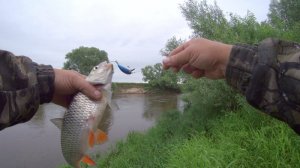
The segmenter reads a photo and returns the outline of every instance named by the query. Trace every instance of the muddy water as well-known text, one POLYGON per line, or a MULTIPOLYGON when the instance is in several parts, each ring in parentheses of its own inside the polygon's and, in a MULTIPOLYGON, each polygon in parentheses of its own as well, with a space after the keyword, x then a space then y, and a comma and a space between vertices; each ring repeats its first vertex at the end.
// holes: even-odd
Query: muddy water
MULTIPOLYGON (((65 109, 59 106, 52 104, 48 104, 40 107, 39 111, 37 113, 29 122, 17 125, 0 131, 0 147, 1 151, 0 156, 0 168, 53 168, 66 163, 62 155, 60 147, 60 132, 49 120, 53 118, 58 118, 63 116, 65 109)), ((177 109, 181 110, 183 108, 183 104, 178 95, 174 94, 153 94, 149 95, 139 94, 124 94, 120 95, 114 95, 113 99, 119 105, 119 110, 106 114, 106 123, 103 127, 108 133, 109 139, 106 143, 97 147, 90 152, 104 154, 118 141, 125 138, 128 133, 132 131, 144 131, 155 124, 155 122, 163 112, 173 109, 177 109)))

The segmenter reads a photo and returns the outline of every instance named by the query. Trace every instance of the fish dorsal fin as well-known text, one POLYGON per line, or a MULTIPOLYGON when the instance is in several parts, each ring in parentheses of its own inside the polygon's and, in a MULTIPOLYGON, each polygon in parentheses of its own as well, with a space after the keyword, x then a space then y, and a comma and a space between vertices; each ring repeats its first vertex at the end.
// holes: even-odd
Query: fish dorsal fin
POLYGON ((61 130, 63 121, 63 118, 53 118, 55 119, 50 119, 50 120, 55 126, 61 130))

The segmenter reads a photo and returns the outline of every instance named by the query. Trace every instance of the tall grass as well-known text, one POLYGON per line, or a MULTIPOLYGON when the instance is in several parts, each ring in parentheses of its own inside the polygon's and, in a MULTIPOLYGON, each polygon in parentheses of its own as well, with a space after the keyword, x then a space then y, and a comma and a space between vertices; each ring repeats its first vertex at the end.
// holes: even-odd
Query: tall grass
POLYGON ((237 112, 228 112, 223 116, 210 121, 210 126, 209 134, 200 133, 195 135, 192 139, 186 139, 182 145, 176 145, 170 150, 169 154, 168 167, 273 167, 299 167, 300 149, 300 139, 287 125, 258 112, 245 104, 242 109, 237 112))

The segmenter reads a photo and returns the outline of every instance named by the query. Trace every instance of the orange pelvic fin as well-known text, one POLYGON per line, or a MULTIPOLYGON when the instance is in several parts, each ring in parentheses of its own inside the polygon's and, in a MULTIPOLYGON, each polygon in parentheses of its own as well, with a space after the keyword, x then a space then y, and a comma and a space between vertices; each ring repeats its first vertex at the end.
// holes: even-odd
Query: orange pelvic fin
POLYGON ((105 142, 106 140, 107 142, 108 137, 106 133, 99 129, 98 129, 95 134, 96 134, 96 142, 97 144, 101 144, 105 142))
POLYGON ((95 136, 93 131, 91 131, 89 132, 88 143, 89 147, 92 148, 94 146, 95 142, 95 136))
POLYGON ((86 155, 80 160, 83 162, 89 165, 90 166, 94 166, 97 164, 87 155, 86 155))

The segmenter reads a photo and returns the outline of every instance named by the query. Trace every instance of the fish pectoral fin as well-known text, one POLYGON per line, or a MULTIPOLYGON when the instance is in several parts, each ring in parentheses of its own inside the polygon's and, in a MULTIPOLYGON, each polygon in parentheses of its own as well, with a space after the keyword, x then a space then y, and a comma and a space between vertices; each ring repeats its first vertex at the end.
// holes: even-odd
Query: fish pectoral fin
POLYGON ((120 109, 119 108, 116 102, 112 100, 112 92, 110 90, 104 89, 102 91, 104 95, 106 95, 108 101, 108 105, 112 111, 116 111, 120 109))
POLYGON ((55 119, 50 119, 50 120, 57 128, 61 130, 63 121, 63 118, 53 118, 55 119))
POLYGON ((95 134, 96 136, 95 135, 96 140, 95 138, 96 142, 96 144, 101 144, 107 141, 108 139, 108 138, 107 134, 103 131, 99 129, 98 129, 95 134))
POLYGON ((115 101, 111 101, 107 103, 109 104, 108 105, 112 111, 118 111, 119 109, 119 107, 115 101))
POLYGON ((88 143, 89 147, 92 148, 94 146, 95 142, 95 135, 93 131, 91 131, 89 132, 88 143))
POLYGON ((80 160, 83 162, 89 165, 90 166, 96 166, 96 163, 87 155, 86 155, 80 160))

